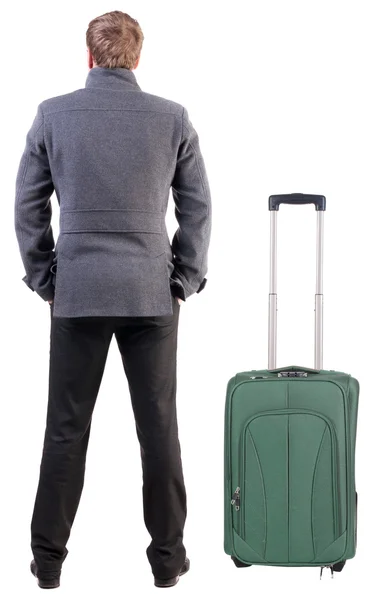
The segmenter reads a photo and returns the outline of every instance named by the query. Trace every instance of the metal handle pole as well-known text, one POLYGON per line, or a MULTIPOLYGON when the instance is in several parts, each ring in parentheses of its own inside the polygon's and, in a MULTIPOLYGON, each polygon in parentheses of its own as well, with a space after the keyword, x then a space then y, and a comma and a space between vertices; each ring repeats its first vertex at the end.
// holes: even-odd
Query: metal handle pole
POLYGON ((317 236, 316 259, 316 283, 315 306, 315 342, 314 367, 319 370, 323 368, 323 249, 324 227, 324 211, 317 211, 317 236))
POLYGON ((276 369, 277 349, 277 211, 270 211, 271 219, 270 246, 270 277, 269 300, 269 313, 268 344, 268 369, 276 369))

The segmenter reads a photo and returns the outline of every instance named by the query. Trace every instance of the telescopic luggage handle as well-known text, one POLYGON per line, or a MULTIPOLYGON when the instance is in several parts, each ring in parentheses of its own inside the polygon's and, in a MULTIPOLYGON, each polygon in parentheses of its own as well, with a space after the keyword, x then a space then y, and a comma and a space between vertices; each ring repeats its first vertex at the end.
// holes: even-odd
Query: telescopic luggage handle
POLYGON ((319 195, 303 194, 297 193, 299 194, 291 194, 273 195, 269 197, 269 211, 278 211, 280 204, 300 205, 309 204, 314 204, 317 211, 326 211, 326 197, 319 195))
POLYGON ((280 204, 286 203, 295 205, 308 204, 314 204, 317 212, 317 235, 316 258, 316 282, 315 305, 315 329, 314 368, 320 371, 323 367, 323 241, 324 213, 326 209, 326 198, 320 195, 302 194, 283 194, 269 196, 269 210, 271 214, 270 257, 270 286, 269 293, 268 366, 269 370, 276 369, 277 351, 277 214, 280 204))

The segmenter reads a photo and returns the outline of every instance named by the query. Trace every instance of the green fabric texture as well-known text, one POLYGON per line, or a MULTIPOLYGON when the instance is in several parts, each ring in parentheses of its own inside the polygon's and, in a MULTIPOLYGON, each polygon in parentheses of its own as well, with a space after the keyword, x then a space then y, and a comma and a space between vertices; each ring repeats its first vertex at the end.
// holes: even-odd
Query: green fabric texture
POLYGON ((359 389, 358 381, 345 373, 292 366, 276 370, 248 371, 237 374, 228 381, 226 397, 224 455, 224 551, 246 563, 291 566, 328 565, 354 557, 356 549, 356 525, 355 447, 359 389), (281 372, 304 371, 308 376, 294 377, 278 377, 281 372))

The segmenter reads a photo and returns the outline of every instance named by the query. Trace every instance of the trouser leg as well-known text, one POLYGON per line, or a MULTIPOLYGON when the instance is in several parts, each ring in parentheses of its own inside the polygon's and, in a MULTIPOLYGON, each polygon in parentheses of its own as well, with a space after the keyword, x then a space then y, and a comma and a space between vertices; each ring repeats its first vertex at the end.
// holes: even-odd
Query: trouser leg
POLYGON ((183 532, 186 516, 186 493, 183 476, 176 410, 176 360, 178 323, 180 307, 176 298, 173 298, 173 316, 139 317, 116 328, 116 336, 128 382, 140 446, 143 474, 143 498, 144 520, 152 540, 146 552, 154 575, 160 578, 169 578, 178 574, 185 559, 185 548, 183 544, 183 532))
POLYGON ((84 482, 85 465, 92 415, 103 374, 112 332, 108 321, 103 318, 65 318, 55 317, 51 315, 49 384, 47 416, 40 470, 40 475, 31 524, 31 547, 40 575, 60 569, 68 553, 66 546, 79 503, 84 482))

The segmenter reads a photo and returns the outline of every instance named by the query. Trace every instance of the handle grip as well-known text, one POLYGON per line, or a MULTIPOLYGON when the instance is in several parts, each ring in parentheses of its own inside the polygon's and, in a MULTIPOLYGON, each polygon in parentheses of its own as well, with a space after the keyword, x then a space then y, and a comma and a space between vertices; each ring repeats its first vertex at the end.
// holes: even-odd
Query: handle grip
POLYGON ((309 194, 296 193, 294 194, 289 194, 273 195, 269 197, 269 211, 278 211, 280 204, 302 205, 307 204, 314 204, 317 211, 326 211, 326 200, 325 196, 309 194))

